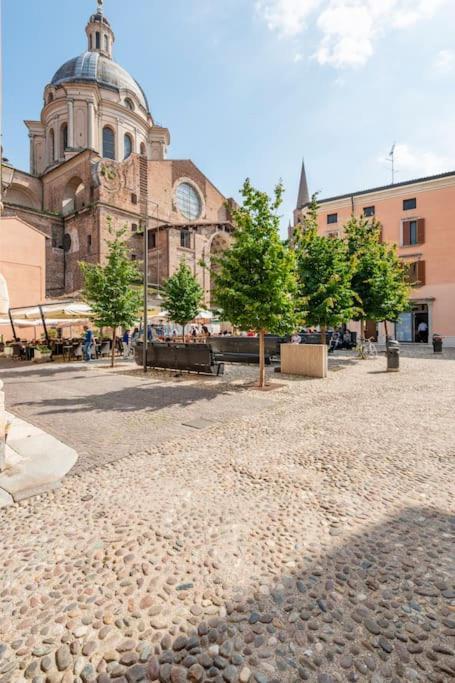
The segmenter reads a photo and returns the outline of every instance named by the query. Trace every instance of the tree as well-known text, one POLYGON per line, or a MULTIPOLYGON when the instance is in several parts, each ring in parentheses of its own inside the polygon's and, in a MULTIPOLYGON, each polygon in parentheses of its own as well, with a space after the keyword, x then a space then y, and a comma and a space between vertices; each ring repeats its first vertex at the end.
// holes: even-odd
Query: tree
POLYGON ((203 296, 203 290, 192 273, 189 267, 182 261, 178 269, 164 284, 164 288, 163 304, 168 311, 171 319, 183 327, 183 338, 185 338, 185 326, 198 315, 200 310, 203 296))
POLYGON ((353 270, 346 242, 338 237, 320 236, 317 231, 317 216, 318 208, 316 195, 313 195, 309 209, 303 220, 303 225, 297 228, 295 242, 297 258, 298 292, 302 316, 307 325, 320 327, 321 343, 326 344, 326 332, 328 327, 335 327, 353 318, 358 309, 357 300, 351 285, 353 270))
POLYGON ((116 332, 118 327, 130 328, 137 319, 141 304, 141 296, 135 284, 138 279, 138 271, 135 263, 131 261, 128 247, 123 238, 126 232, 126 228, 115 231, 112 227, 112 220, 108 218, 108 230, 113 239, 106 239, 107 253, 105 265, 83 262, 79 264, 83 275, 84 283, 84 297, 91 307, 94 313, 94 323, 100 327, 110 327, 112 331, 112 344, 111 367, 114 367, 116 332))
POLYGON ((214 279, 214 302, 223 312, 224 318, 237 327, 254 330, 259 336, 259 388, 265 387, 265 333, 284 334, 291 332, 296 324, 294 297, 296 290, 295 263, 294 254, 281 242, 279 232, 280 217, 277 212, 282 200, 283 188, 280 182, 275 189, 273 198, 253 187, 247 178, 242 189, 243 204, 232 213, 236 225, 231 246, 219 258, 215 258, 214 279))
POLYGON ((381 224, 375 220, 370 221, 363 217, 359 218, 352 216, 345 229, 347 247, 354 264, 354 272, 352 280, 352 286, 360 301, 360 311, 354 319, 361 320, 361 337, 364 336, 364 320, 385 321, 387 336, 387 320, 396 320, 401 312, 408 308, 409 292, 409 286, 407 282, 407 268, 399 258, 394 245, 382 243, 381 238, 381 224))

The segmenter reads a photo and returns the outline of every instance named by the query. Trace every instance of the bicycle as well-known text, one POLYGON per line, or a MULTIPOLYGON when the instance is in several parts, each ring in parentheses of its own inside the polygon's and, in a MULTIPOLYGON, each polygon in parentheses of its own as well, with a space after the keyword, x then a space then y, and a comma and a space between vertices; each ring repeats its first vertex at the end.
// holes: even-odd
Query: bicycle
POLYGON ((364 359, 373 358, 377 357, 377 349, 375 341, 373 337, 367 339, 360 339, 356 347, 356 351, 359 358, 364 359))

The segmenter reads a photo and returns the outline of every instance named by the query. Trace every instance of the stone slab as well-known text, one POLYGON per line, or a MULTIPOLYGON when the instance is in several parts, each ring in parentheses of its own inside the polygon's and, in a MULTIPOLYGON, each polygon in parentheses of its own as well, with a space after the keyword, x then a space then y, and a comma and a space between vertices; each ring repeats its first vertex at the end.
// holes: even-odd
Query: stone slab
POLYGON ((327 377, 328 369, 328 351, 326 345, 316 344, 281 344, 281 374, 298 375, 319 378, 323 378, 327 377))
POLYGON ((14 501, 11 495, 7 492, 0 488, 0 509, 7 506, 11 505, 15 502, 14 501))
POLYGON ((6 450, 6 468, 0 475, 0 488, 16 501, 33 496, 41 494, 58 487, 61 480, 75 464, 78 458, 76 451, 50 435, 10 414, 6 414, 11 423, 6 450))

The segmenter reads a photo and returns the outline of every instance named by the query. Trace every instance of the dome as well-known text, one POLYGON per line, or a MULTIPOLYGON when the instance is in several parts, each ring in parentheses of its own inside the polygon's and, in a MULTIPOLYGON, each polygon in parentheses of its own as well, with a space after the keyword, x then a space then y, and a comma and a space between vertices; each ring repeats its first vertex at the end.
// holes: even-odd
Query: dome
POLYGON ((126 89, 134 93, 143 107, 149 112, 149 107, 147 99, 141 87, 130 74, 119 65, 110 59, 97 52, 92 51, 88 51, 68 61, 59 68, 52 79, 51 84, 55 86, 71 82, 76 82, 83 81, 96 83, 103 87, 111 88, 117 90, 126 89))

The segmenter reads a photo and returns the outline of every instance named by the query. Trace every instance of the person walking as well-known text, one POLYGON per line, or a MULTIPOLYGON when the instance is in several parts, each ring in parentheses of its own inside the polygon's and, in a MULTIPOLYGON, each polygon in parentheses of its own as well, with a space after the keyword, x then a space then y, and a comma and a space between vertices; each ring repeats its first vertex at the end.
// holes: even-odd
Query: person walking
POLYGON ((125 329, 125 330, 122 337, 123 355, 123 359, 126 360, 129 358, 130 350, 130 337, 129 330, 125 329))
POLYGON ((419 324, 417 329, 419 342, 422 343, 427 343, 428 341, 428 326, 426 322, 422 320, 419 324))
POLYGON ((92 352, 93 336, 93 332, 89 326, 85 325, 84 328, 83 356, 85 361, 90 363, 92 352))

